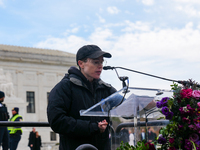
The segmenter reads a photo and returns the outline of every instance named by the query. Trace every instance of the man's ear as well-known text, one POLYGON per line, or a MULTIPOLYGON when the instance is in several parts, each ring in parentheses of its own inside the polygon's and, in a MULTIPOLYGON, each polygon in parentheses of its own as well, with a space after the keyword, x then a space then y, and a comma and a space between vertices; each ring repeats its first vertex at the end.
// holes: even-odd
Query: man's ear
POLYGON ((78 64, 81 69, 85 68, 84 67, 84 62, 80 60, 78 60, 78 64))

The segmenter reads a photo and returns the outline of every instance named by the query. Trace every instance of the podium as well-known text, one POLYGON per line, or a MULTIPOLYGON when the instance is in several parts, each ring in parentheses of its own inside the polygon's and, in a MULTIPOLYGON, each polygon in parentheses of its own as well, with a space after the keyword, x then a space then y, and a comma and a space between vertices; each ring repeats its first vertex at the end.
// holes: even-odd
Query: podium
MULTIPOLYGON (((120 144, 123 138, 120 137, 125 136, 121 134, 124 129, 128 130, 127 131, 122 134, 124 134, 128 132, 128 137, 132 131, 134 137, 133 142, 131 141, 130 137, 122 142, 129 142, 136 143, 141 140, 140 137, 142 127, 147 131, 147 126, 152 128, 158 136, 158 131, 160 126, 164 126, 168 123, 167 120, 158 120, 156 119, 163 116, 158 110, 156 106, 156 102, 164 97, 172 97, 173 93, 173 90, 155 89, 147 88, 127 87, 129 88, 125 87, 106 98, 101 100, 100 102, 91 107, 86 110, 80 110, 80 116, 93 116, 110 117, 111 122, 110 127, 110 133, 111 143, 112 149, 116 149, 120 144)), ((146 138, 148 141, 147 133, 146 138)))

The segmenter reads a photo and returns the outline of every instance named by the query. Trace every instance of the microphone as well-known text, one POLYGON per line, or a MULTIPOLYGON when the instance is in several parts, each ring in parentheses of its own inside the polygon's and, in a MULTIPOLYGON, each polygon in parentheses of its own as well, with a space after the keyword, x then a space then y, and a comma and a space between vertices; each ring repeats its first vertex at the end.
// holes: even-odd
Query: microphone
POLYGON ((112 70, 116 67, 106 66, 105 66, 104 65, 103 70, 110 70, 111 69, 112 70))

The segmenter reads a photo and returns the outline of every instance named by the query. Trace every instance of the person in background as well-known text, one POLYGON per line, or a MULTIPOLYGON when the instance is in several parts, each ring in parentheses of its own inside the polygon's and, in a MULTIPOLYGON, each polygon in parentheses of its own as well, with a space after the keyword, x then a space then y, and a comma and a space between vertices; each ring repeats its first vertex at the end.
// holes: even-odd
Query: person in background
POLYGON ((157 137, 156 134, 156 132, 155 134, 149 126, 148 131, 148 142, 153 142, 156 138, 157 137))
MULTIPOLYGON (((3 103, 5 96, 4 92, 2 91, 0 91, 0 121, 8 121, 9 117, 9 113, 8 113, 6 105, 4 104, 3 103)), ((0 127, 0 146, 2 145, 3 150, 8 150, 9 144, 9 136, 8 132, 7 127, 0 127)))
MULTIPOLYGON (((8 127, 9 135, 9 142, 10 150, 16 150, 19 142, 21 139, 22 131, 21 127, 8 127)), ((12 121, 22 121, 22 116, 17 113, 19 113, 19 109, 18 107, 14 107, 12 110, 12 115, 13 115, 11 119, 9 120, 12 121)))
POLYGON ((134 134, 133 130, 129 129, 129 145, 135 146, 134 134))
MULTIPOLYGON (((47 115, 50 126, 54 132, 59 133, 60 141, 59 150, 74 150, 78 147, 83 144, 90 144, 94 146, 100 150, 110 150, 111 148, 109 140, 109 130, 107 126, 109 123, 109 117, 100 117, 80 116, 80 110, 86 110, 117 91, 109 84, 105 83, 100 77, 103 67, 104 58, 110 58, 111 54, 107 52, 102 51, 98 46, 94 45, 85 45, 78 50, 76 56, 76 62, 79 68, 71 67, 68 72, 64 77, 51 91, 49 95, 49 101, 47 109, 47 115)), ((97 108, 97 111, 101 111, 101 108, 97 108)))
POLYGON ((35 142, 33 146, 33 150, 40 150, 42 145, 41 142, 41 137, 38 132, 39 131, 34 132, 36 133, 35 136, 35 142))
POLYGON ((29 135, 29 139, 27 140, 29 140, 28 145, 30 148, 30 150, 33 150, 33 146, 35 142, 36 136, 36 130, 34 126, 32 129, 32 130, 29 135))
POLYGON ((124 144, 125 143, 129 142, 129 131, 125 128, 123 128, 121 129, 119 135, 120 133, 120 143, 122 140, 124 144))
POLYGON ((141 132, 141 137, 140 138, 142 142, 144 139, 145 143, 146 141, 145 129, 142 129, 141 132))

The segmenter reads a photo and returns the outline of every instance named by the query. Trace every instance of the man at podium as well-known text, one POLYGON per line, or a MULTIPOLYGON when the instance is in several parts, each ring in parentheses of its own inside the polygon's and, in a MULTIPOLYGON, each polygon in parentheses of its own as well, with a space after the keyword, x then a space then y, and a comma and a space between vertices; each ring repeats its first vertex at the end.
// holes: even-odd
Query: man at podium
POLYGON ((85 110, 89 108, 117 91, 115 88, 101 80, 100 77, 103 67, 104 57, 111 58, 111 54, 107 52, 102 51, 98 46, 94 45, 85 45, 79 49, 76 55, 76 61, 79 68, 71 67, 68 72, 64 77, 51 91, 49 95, 49 101, 47 111, 48 120, 53 131, 60 134, 60 141, 59 150, 70 150, 75 149, 79 146, 83 144, 90 144, 94 146, 99 150, 110 150, 109 134, 108 125, 109 120, 105 117, 98 117, 80 116, 79 111, 81 110, 85 110))

